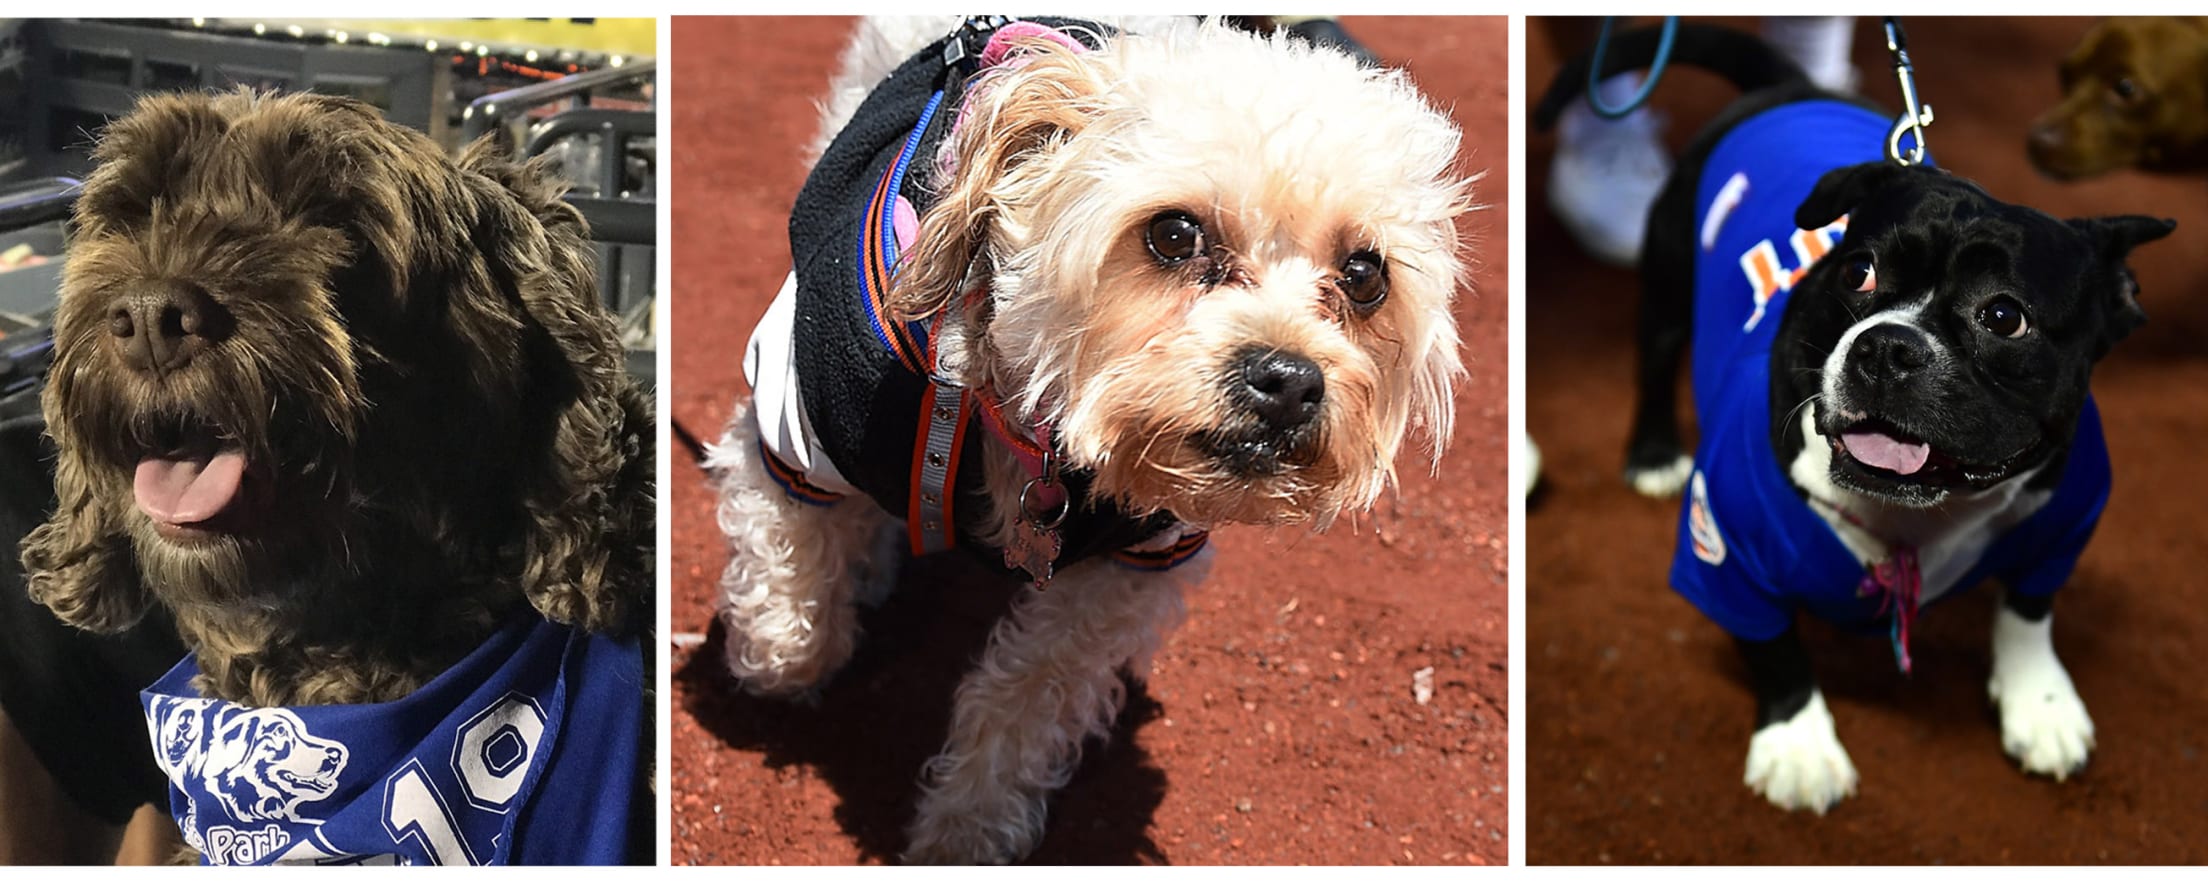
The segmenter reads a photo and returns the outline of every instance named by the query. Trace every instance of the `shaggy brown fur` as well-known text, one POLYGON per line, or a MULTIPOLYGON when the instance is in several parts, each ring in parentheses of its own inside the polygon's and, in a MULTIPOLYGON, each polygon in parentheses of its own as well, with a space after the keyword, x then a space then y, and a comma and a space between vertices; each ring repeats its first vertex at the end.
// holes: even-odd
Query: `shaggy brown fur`
POLYGON ((554 620, 601 632, 648 629, 653 581, 650 401, 625 373, 613 322, 600 303, 582 219, 537 166, 513 164, 486 142, 452 160, 424 135, 384 121, 368 106, 327 96, 155 95, 106 129, 79 203, 55 328, 55 362, 42 404, 60 453, 57 512, 22 545, 31 594, 67 621, 90 630, 121 630, 156 602, 172 609, 210 695, 255 705, 380 702, 403 696, 463 656, 523 602, 554 620), (245 490, 260 511, 247 528, 184 544, 164 538, 134 504, 132 477, 139 460, 192 444, 222 444, 246 453, 245 490), (186 292, 209 304, 195 356, 163 374, 131 367, 115 310, 151 289, 186 292))

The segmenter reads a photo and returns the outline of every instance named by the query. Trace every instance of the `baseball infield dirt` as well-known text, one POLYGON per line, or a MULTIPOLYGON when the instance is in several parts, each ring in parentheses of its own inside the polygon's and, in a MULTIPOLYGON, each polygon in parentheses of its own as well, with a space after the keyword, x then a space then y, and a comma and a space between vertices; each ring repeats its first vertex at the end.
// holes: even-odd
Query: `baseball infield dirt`
MULTIPOLYGON (((1477 271, 1457 307, 1472 377, 1458 391, 1459 426, 1438 474, 1406 461, 1404 487, 1369 515, 1323 534, 1231 528, 1219 532, 1213 578, 1189 599, 1191 615, 1133 696, 1108 745, 1092 747, 1074 781, 1053 802, 1048 836, 1031 860, 1037 863, 1502 863, 1507 841, 1505 502, 1507 128, 1505 19, 1352 19, 1347 26, 1453 110, 1465 130, 1465 167, 1489 173, 1480 193, 1488 207, 1465 220, 1478 253, 1477 271), (1424 705, 1414 699, 1414 672, 1432 667, 1433 695, 1424 705)), ((677 633, 705 634, 703 644, 678 639, 674 652, 673 859, 680 864, 797 864, 889 861, 900 850, 921 764, 939 747, 955 683, 1013 592, 964 560, 924 561, 908 568, 895 598, 863 619, 867 637, 859 656, 811 706, 745 698, 722 671, 711 601, 727 554, 700 469, 684 458, 672 469, 673 620, 677 633)), ((852 23, 843 19, 676 19, 673 29, 673 374, 665 399, 681 427, 711 440, 745 389, 739 364, 743 342, 789 266, 785 216, 804 176, 800 152, 816 125, 815 105, 852 23)))
MULTIPOLYGON (((1776 810, 1741 784, 1753 719, 1752 699, 1729 639, 1666 586, 1679 503, 1638 498, 1620 479, 1631 395, 1636 276, 1586 259, 1545 206, 1553 138, 1536 135, 1529 146, 1528 424, 1547 456, 1543 491, 1528 516, 1528 857, 1535 863, 2196 863, 2208 858, 2208 697, 2201 674, 2208 644, 2208 546, 2201 542, 2208 400, 2208 181, 2127 174, 2069 185, 2038 177, 2023 152, 2028 122, 2057 99, 2056 63, 2091 23, 2080 19, 1906 19, 1921 92, 1938 113, 1928 141, 1942 165, 1983 185, 1995 196, 2065 216, 2148 212, 2180 221, 2173 238, 2141 248, 2133 261, 2151 321, 2103 362, 2094 376, 2117 484, 2097 535, 2056 606, 2055 642, 2097 725, 2098 747, 2087 770, 2063 783, 2025 776, 2005 755, 1985 691, 1993 586, 1930 607, 1917 623, 1915 676, 1897 674, 1886 643, 1814 626, 1804 629, 1841 737, 1860 772, 1859 794, 1821 816, 1776 810)), ((1704 73, 1670 73, 1657 90, 1676 147, 1734 95, 1729 87, 1704 73)), ((1892 109, 1900 103, 1875 19, 1861 19, 1855 48, 1864 92, 1892 109)), ((1538 19, 1529 26, 1529 95, 1538 95, 1560 62, 1538 19)))

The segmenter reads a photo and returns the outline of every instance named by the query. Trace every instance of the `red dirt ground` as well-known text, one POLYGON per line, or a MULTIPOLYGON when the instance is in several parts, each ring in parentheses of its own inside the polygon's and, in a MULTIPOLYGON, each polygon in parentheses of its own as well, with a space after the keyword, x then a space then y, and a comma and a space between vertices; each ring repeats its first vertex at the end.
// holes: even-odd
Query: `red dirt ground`
MULTIPOLYGON (((1507 855, 1506 486, 1505 19, 1355 20, 1348 25, 1455 110, 1466 134, 1466 166, 1490 171, 1482 196, 1492 207, 1469 220, 1482 263, 1458 309, 1473 377, 1459 389, 1459 424, 1439 479, 1408 463, 1404 490, 1367 518, 1324 535, 1231 528, 1220 533, 1214 579, 1190 599, 1191 619, 1160 656, 1147 688, 1136 690, 1108 748, 1092 749, 1075 781, 1058 797, 1035 863, 1502 863, 1507 855), (1436 668, 1432 704, 1413 702, 1412 672, 1436 668)), ((901 847, 921 763, 939 747, 955 682, 1011 594, 963 561, 927 561, 910 567, 896 597, 865 620, 869 640, 814 708, 743 698, 720 669, 718 631, 700 648, 674 650, 673 860, 688 864, 803 864, 889 861, 901 847)), ((679 424, 711 439, 741 392, 740 347, 789 266, 784 218, 804 175, 799 158, 848 20, 676 19, 674 29, 673 384, 667 399, 679 424)), ((708 632, 716 576, 727 558, 700 470, 684 459, 673 469, 673 622, 677 632, 708 632)))
MULTIPOLYGON (((1678 502, 1639 499, 1620 480, 1630 401, 1634 274, 1593 265, 1546 210, 1545 186, 1554 139, 1536 135, 1529 147, 1529 426, 1546 453, 1545 488, 1528 518, 1528 858, 1535 863, 2196 863, 2208 858, 2208 708, 2201 675, 2208 632, 2208 554, 2201 541, 2202 437, 2208 437, 2208 254, 2208 181, 2127 174, 2069 186, 2037 177, 2022 151, 2028 121, 2057 98, 2055 64, 2090 24, 2077 19, 1906 20, 1921 92, 1939 113, 1928 140, 1944 164, 2001 196, 2064 216, 2142 212, 2179 219, 2174 238, 2142 248, 2133 261, 2151 320, 2101 364, 2094 381, 2115 466, 2115 491, 2097 535, 2056 609, 2057 645, 2096 722, 2099 747, 2088 770, 2064 784, 2024 776, 2003 754, 1984 688, 1994 591, 1986 587, 1933 608, 1918 622, 1915 677, 1898 676, 1885 643, 1810 627, 1807 636, 1842 738, 1861 774, 1859 793, 1823 817, 1779 812, 1740 784, 1753 703, 1729 640, 1666 586, 1678 502)), ((1678 143, 1733 95, 1712 77, 1679 73, 1658 89, 1678 143)), ((1899 103, 1873 19, 1862 19, 1855 46, 1865 91, 1891 108, 1899 103)), ((1529 94, 1544 90, 1558 59, 1538 20, 1529 27, 1529 94)))

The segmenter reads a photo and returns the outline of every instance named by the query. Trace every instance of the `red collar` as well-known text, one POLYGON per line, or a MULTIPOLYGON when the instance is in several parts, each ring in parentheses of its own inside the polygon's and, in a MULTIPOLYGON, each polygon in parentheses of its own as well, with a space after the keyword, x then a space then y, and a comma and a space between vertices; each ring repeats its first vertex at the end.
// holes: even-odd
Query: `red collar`
POLYGON ((1003 413, 1002 402, 991 392, 978 390, 973 393, 986 427, 997 437, 1015 449, 1024 461, 1032 459, 1038 471, 1042 460, 1049 451, 1051 435, 1050 428, 1046 423, 1034 427, 1032 439, 1027 432, 1015 431, 1003 413))
POLYGON ((1065 501, 1063 483, 1057 479, 1057 455, 1053 447, 1051 426, 1047 423, 1039 423, 1032 428, 1032 436, 1013 427, 1004 415, 1002 403, 992 392, 976 390, 972 394, 982 417, 982 423, 991 433, 1010 448, 1031 480, 1041 480, 1036 488, 1037 497, 1030 502, 1042 506, 1040 511, 1046 513, 1061 507, 1065 501))

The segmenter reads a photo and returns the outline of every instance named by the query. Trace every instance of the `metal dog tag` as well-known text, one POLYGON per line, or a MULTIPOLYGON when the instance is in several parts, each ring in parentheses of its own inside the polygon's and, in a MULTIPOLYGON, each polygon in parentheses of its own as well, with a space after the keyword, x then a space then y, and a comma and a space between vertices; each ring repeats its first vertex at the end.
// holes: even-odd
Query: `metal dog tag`
POLYGON ((1019 516, 1015 520, 1012 541, 1004 553, 1007 566, 1026 572, 1037 589, 1046 588, 1053 575, 1053 565, 1062 548, 1062 540, 1058 532, 1070 511, 1070 501, 1060 484, 1055 455, 1047 451, 1043 456, 1039 475, 1023 486, 1017 501, 1019 516))
POLYGON ((1043 528, 1029 517, 1016 519, 1011 542, 1004 551, 1006 566, 1025 572, 1038 589, 1047 587, 1053 575, 1053 564, 1061 550, 1062 541, 1056 530, 1043 528))

